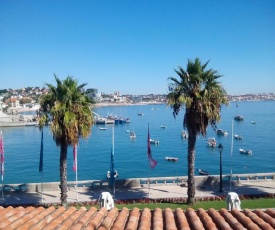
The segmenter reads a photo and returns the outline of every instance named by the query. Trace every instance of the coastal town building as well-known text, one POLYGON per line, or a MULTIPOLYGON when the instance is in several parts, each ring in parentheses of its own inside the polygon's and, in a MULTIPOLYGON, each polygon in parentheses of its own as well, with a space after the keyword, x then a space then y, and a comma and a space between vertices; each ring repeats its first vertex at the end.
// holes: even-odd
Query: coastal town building
MULTIPOLYGON (((25 87, 27 88, 15 89, 4 89, 0 90, 0 100, 2 109, 5 110, 8 108, 20 108, 18 107, 27 108, 36 108, 39 103, 39 97, 44 94, 48 94, 48 89, 44 87, 43 88, 37 87, 25 87)), ((120 91, 115 91, 112 94, 100 93, 98 89, 94 88, 88 88, 86 91, 91 98, 97 103, 107 103, 116 104, 114 103, 129 104, 143 103, 150 102, 165 103, 167 95, 165 94, 161 94, 135 95, 127 94, 123 95, 120 91)), ((228 95, 229 101, 243 101, 266 100, 275 100, 275 93, 266 93, 254 94, 250 94, 238 95, 228 95)))

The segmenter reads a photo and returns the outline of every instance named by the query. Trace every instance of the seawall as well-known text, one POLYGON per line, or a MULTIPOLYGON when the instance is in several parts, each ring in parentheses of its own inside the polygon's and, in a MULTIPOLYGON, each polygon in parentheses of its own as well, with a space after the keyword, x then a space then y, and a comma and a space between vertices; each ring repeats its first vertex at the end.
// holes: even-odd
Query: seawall
MULTIPOLYGON (((187 186, 188 176, 179 176, 177 177, 162 177, 140 178, 118 179, 115 180, 115 188, 127 188, 142 187, 150 185, 151 186, 158 185, 158 186, 162 185, 165 186, 174 185, 187 186)), ((15 184, 4 184, 4 191, 11 191, 32 193, 33 192, 60 191, 59 182, 46 182, 42 183, 37 183, 15 184)), ((239 183, 243 181, 275 181, 275 172, 270 173, 264 173, 242 174, 222 175, 223 183, 229 183, 231 178, 231 182, 235 183, 239 183)), ((73 190, 77 187, 89 190, 97 189, 101 189, 109 186, 109 180, 88 180, 86 181, 68 181, 68 191, 73 190)), ((211 175, 207 176, 195 176, 196 186, 214 185, 220 183, 220 175, 211 175)))

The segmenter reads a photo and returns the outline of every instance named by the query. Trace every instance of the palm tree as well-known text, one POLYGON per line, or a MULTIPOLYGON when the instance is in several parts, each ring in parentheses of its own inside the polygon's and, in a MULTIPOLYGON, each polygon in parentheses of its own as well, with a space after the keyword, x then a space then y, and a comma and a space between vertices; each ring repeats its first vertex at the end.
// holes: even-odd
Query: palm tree
POLYGON ((57 85, 56 87, 50 84, 46 84, 49 89, 49 93, 40 97, 40 128, 49 121, 51 122, 50 128, 57 146, 60 146, 60 178, 61 200, 61 205, 67 208, 67 151, 68 147, 77 145, 80 137, 87 138, 90 134, 93 121, 92 111, 90 107, 93 102, 86 94, 83 87, 87 85, 85 84, 77 85, 77 81, 69 76, 64 80, 62 81, 54 74, 57 85))
POLYGON ((187 128, 188 134, 188 191, 187 189, 188 196, 187 203, 191 205, 195 204, 195 151, 196 139, 198 135, 206 136, 207 127, 210 123, 215 130, 216 128, 216 122, 220 121, 221 113, 221 104, 228 104, 228 101, 226 92, 222 86, 217 80, 221 77, 216 70, 210 69, 206 70, 209 61, 202 65, 199 59, 197 57, 194 61, 188 60, 186 71, 180 66, 175 71, 179 78, 169 77, 168 80, 171 80, 168 87, 169 92, 167 98, 167 104, 170 105, 173 110, 174 118, 178 115, 181 109, 185 106, 185 113, 182 127, 187 128))

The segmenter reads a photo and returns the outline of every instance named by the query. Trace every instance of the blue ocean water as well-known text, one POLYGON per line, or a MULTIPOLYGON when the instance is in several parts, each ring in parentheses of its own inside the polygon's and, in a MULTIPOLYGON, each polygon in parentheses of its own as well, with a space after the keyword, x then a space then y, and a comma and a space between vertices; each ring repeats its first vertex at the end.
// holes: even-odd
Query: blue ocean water
MULTIPOLYGON (((78 149, 78 180, 106 179, 106 171, 110 169, 110 158, 112 147, 112 127, 114 127, 114 158, 115 168, 119 174, 119 178, 130 178, 166 176, 180 176, 187 175, 187 139, 181 139, 181 135, 184 112, 181 113, 174 119, 171 108, 164 104, 156 105, 138 105, 96 108, 95 112, 103 116, 111 114, 131 118, 131 123, 112 125, 105 125, 106 130, 100 130, 101 125, 93 125, 90 138, 80 141, 78 149), (159 145, 151 145, 152 155, 158 163, 154 169, 150 169, 147 156, 147 145, 148 123, 150 128, 150 137, 160 141, 159 145), (166 156, 179 157, 179 162, 169 162, 165 160, 166 156), (134 130, 137 136, 135 140, 130 140, 128 130, 134 130), (143 116, 138 116, 138 113, 143 113, 143 116), (162 124, 167 128, 161 128, 162 124)), ((270 172, 275 172, 275 143, 274 139, 275 127, 275 101, 247 101, 238 103, 239 107, 234 101, 228 106, 222 107, 222 118, 217 127, 229 132, 228 136, 218 136, 209 125, 206 138, 199 136, 196 143, 196 156, 195 167, 203 169, 214 175, 218 175, 220 162, 218 149, 208 147, 206 141, 208 137, 215 137, 218 144, 222 143, 224 148, 222 154, 223 174, 230 174, 231 170, 235 174, 243 173, 270 172), (250 149, 254 152, 252 156, 244 155, 239 153, 239 148, 250 149), (232 128, 234 133, 243 135, 243 141, 232 140, 232 128), (245 117, 243 121, 233 121, 233 117, 239 113, 245 117), (250 122, 255 120, 256 124, 250 122)), ((12 127, 10 128, 1 128, 4 137, 5 165, 4 183, 40 183, 42 174, 38 172, 41 133, 37 127, 12 127)), ((49 128, 44 128, 44 161, 43 182, 49 182, 59 181, 59 149, 54 142, 49 128)), ((75 181, 75 172, 73 172, 73 159, 72 148, 68 149, 68 181, 75 181)))

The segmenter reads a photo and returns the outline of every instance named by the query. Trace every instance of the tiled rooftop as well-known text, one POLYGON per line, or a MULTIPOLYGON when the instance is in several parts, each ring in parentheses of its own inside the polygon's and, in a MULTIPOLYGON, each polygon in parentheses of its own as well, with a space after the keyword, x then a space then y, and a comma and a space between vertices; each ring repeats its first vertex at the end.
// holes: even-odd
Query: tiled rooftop
POLYGON ((25 229, 44 229, 48 230, 55 229, 70 229, 74 230, 79 229, 110 229, 114 230, 125 229, 137 229, 141 230, 150 229, 159 230, 194 229, 198 230, 203 229, 225 229, 265 229, 263 230, 275 229, 275 209, 271 209, 263 210, 259 209, 253 210, 246 209, 239 211, 236 209, 229 211, 223 208, 219 210, 215 210, 211 208, 207 210, 202 209, 194 210, 191 207, 183 211, 180 207, 172 211, 169 207, 162 211, 159 207, 152 210, 147 208, 140 210, 136 208, 130 210, 124 207, 120 210, 113 208, 109 211, 105 208, 97 209, 93 207, 88 210, 82 206, 78 211, 74 206, 67 209, 62 207, 56 208, 52 206, 47 208, 41 207, 14 207, 10 206, 5 208, 0 205, 0 229, 25 229))

